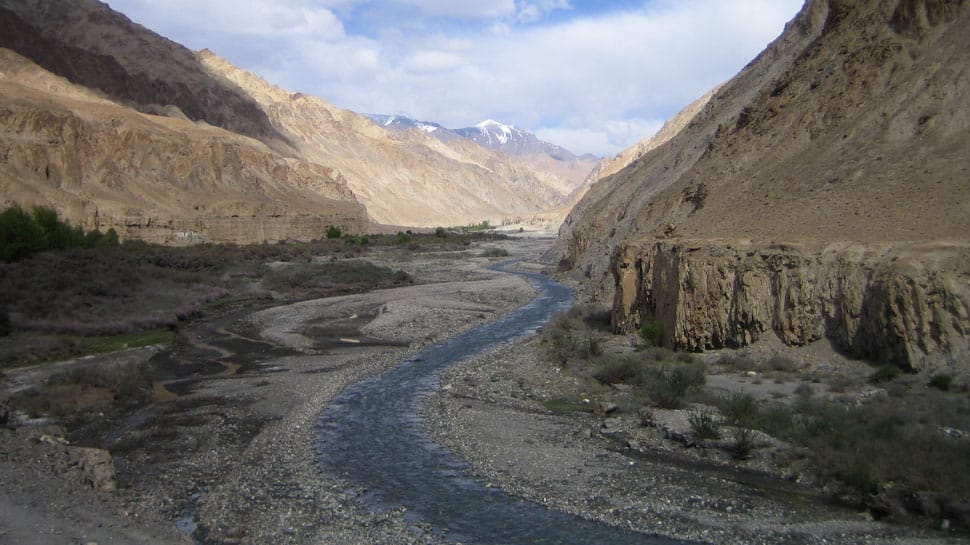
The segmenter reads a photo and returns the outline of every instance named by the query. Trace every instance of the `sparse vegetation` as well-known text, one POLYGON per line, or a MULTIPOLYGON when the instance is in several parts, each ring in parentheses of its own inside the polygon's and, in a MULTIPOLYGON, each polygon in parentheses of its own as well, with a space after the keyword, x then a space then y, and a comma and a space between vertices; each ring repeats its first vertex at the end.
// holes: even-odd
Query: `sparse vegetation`
POLYGON ((758 416, 758 406, 756 400, 752 395, 741 392, 733 392, 720 400, 719 407, 725 418, 727 424, 734 426, 749 426, 754 424, 758 416))
POLYGON ((509 256, 509 252, 502 248, 497 248, 493 247, 491 248, 487 248, 479 255, 482 257, 494 258, 499 257, 505 257, 509 256))
MULTIPOLYGON (((40 253, 0 265, 0 334, 0 366, 21 365, 78 356, 90 350, 80 338, 110 338, 120 335, 176 329, 180 323, 207 312, 268 300, 272 290, 282 297, 314 297, 391 286, 412 281, 406 273, 377 266, 365 259, 368 252, 399 251, 395 235, 371 235, 312 241, 240 246, 229 244, 203 244, 187 247, 166 247, 135 241, 83 250, 75 249, 40 253)), ((494 234, 457 235, 441 238, 431 235, 404 235, 430 248, 463 249, 473 241, 502 238, 494 234)))
POLYGON ((338 239, 342 236, 342 232, 340 228, 336 226, 331 225, 326 228, 326 239, 338 239))
POLYGON ((937 389, 943 391, 949 391, 951 388, 953 380, 953 376, 946 374, 939 373, 932 376, 929 382, 929 386, 937 389))
POLYGON ((716 439, 720 438, 720 423, 716 415, 711 412, 704 410, 692 411, 688 413, 688 418, 692 433, 695 440, 701 441, 709 439, 716 439))
POLYGON ((899 367, 890 364, 886 364, 878 367, 869 377, 868 381, 873 384, 880 384, 892 381, 899 377, 901 371, 899 367))
POLYGON ((658 320, 652 319, 645 319, 639 330, 640 335, 644 342, 649 346, 661 346, 663 339, 663 330, 662 325, 658 320))

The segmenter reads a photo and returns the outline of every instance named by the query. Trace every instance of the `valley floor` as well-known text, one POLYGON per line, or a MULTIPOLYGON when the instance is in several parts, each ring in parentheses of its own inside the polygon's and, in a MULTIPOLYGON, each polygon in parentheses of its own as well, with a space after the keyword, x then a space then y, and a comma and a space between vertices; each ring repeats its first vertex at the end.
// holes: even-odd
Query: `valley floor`
MULTIPOLYGON (((345 386, 381 372, 425 346, 503 314, 530 300, 534 291, 524 279, 485 270, 499 249, 526 260, 536 260, 550 242, 541 238, 483 242, 467 251, 416 254, 403 261, 370 256, 375 263, 406 270, 418 284, 263 308, 236 308, 188 322, 171 349, 141 348, 60 364, 54 368, 151 363, 157 380, 154 402, 134 410, 83 421, 36 420, 21 427, 0 429, 0 544, 112 543, 301 544, 409 544, 442 542, 432 529, 407 520, 404 511, 370 512, 358 501, 363 492, 322 474, 317 465, 315 423, 321 411, 345 386)), ((430 435, 468 459, 474 472, 490 483, 552 507, 642 531, 715 543, 970 543, 946 534, 878 523, 854 509, 829 503, 818 491, 755 469, 740 469, 670 444, 663 436, 642 426, 635 410, 617 418, 549 410, 544 402, 574 393, 581 384, 540 359, 539 339, 530 339, 447 372, 427 411, 430 435)), ((9 392, 32 381, 43 381, 43 368, 8 370, 0 386, 9 392)))

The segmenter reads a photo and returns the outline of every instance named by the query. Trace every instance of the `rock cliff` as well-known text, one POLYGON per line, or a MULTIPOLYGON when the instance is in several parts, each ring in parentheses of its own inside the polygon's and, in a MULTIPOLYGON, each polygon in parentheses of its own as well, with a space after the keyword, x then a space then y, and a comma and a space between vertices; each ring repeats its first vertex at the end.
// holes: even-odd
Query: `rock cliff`
POLYGON ((968 351, 970 332, 967 326, 970 226, 970 137, 964 128, 970 124, 970 57, 965 36, 970 35, 970 10, 964 0, 898 0, 886 3, 809 0, 782 35, 733 79, 723 85, 680 132, 593 186, 565 221, 555 257, 586 283, 588 298, 613 300, 617 322, 634 328, 645 318, 663 322, 667 344, 692 349, 745 345, 769 331, 791 345, 826 337, 851 354, 915 367, 957 363, 968 351))
POLYGON ((364 209, 335 170, 300 159, 284 158, 259 141, 202 123, 138 113, 53 75, 9 50, 0 49, 0 194, 6 203, 55 206, 67 220, 89 228, 114 228, 121 234, 161 243, 222 242, 256 242, 289 238, 306 239, 321 237, 330 223, 351 231, 362 231, 368 220, 364 209))

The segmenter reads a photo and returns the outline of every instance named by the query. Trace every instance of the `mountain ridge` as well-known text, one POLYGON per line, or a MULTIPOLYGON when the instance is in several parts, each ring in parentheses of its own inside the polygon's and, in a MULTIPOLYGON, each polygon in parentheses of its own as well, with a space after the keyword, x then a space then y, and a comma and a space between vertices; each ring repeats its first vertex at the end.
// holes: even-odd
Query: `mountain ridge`
POLYGON ((970 291, 963 287, 970 268, 966 252, 970 230, 970 156, 960 151, 968 148, 970 80, 964 37, 970 33, 970 10, 965 2, 920 2, 913 0, 856 4, 831 0, 810 0, 777 40, 720 89, 679 133, 593 186, 564 222, 556 251, 550 254, 586 284, 588 298, 612 300, 616 324, 631 329, 650 319, 662 323, 668 345, 694 350, 745 345, 772 333, 790 345, 826 338, 850 355, 914 367, 951 365, 970 354, 970 291))

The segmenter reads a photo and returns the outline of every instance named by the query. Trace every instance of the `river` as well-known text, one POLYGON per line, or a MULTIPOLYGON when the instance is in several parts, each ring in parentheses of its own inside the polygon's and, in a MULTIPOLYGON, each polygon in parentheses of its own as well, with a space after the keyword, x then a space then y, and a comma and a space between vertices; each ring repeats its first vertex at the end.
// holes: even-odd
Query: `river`
POLYGON ((434 444, 425 432, 422 414, 424 400, 437 389, 439 373, 445 368, 537 332, 555 313, 567 310, 571 303, 571 291, 542 274, 515 272, 526 276, 539 291, 536 300, 499 320, 478 327, 426 349, 383 374, 347 387, 319 417, 317 448, 323 471, 367 492, 362 498, 370 509, 406 509, 408 521, 430 524, 435 532, 456 543, 488 545, 553 544, 571 545, 607 543, 612 544, 666 545, 683 542, 628 531, 553 510, 508 495, 469 476, 468 466, 451 452, 434 444))

